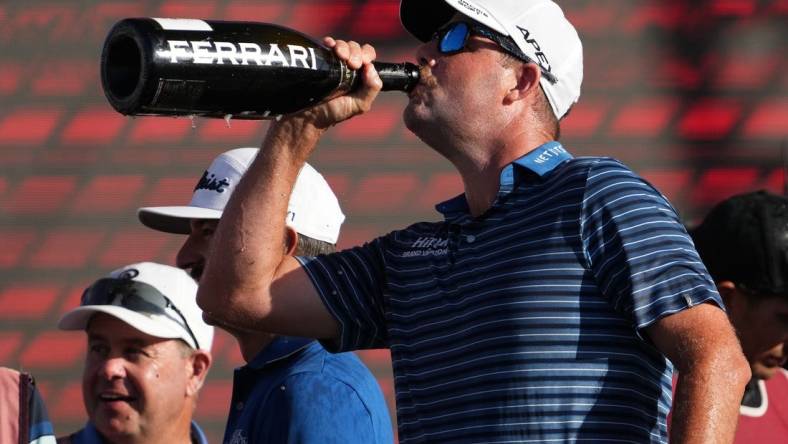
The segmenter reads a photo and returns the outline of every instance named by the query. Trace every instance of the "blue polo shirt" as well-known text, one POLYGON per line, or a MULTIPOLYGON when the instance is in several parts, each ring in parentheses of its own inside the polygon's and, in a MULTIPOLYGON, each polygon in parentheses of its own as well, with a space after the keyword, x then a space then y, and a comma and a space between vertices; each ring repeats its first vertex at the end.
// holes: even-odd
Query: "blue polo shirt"
MULTIPOLYGON (((70 444, 103 444, 108 443, 102 437, 92 423, 88 422, 84 428, 76 432, 70 436, 70 444)), ((192 421, 190 431, 192 444, 208 444, 207 438, 196 422, 192 421)))
POLYGON ((495 443, 526 442, 667 442, 666 416, 671 406, 671 363, 642 335, 643 329, 663 317, 707 301, 723 305, 675 210, 657 190, 619 162, 609 158, 574 158, 559 144, 551 141, 509 165, 501 172, 499 192, 490 210, 473 218, 463 195, 438 205, 444 222, 419 223, 356 248, 313 259, 300 259, 323 301, 340 325, 340 337, 326 346, 336 350, 388 347, 392 351, 400 442, 495 443))
POLYGON ((232 399, 224 440, 226 444, 278 443, 353 443, 392 444, 393 433, 388 410, 376 379, 353 353, 332 354, 327 352, 316 340, 290 337, 278 337, 246 365, 235 370, 232 399))

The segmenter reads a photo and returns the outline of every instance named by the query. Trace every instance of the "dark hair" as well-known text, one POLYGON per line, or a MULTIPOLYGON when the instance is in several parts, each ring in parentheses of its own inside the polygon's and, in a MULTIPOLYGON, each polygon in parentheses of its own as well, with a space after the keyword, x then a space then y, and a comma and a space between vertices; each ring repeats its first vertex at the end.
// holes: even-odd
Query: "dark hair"
POLYGON ((318 240, 299 233, 298 236, 298 241, 295 252, 295 255, 300 256, 314 257, 319 255, 332 253, 336 251, 336 245, 328 242, 318 240))
POLYGON ((701 224, 691 232, 697 251, 715 282, 730 281, 750 295, 761 297, 781 296, 788 298, 788 198, 763 191, 759 191, 731 197, 715 206, 701 224))

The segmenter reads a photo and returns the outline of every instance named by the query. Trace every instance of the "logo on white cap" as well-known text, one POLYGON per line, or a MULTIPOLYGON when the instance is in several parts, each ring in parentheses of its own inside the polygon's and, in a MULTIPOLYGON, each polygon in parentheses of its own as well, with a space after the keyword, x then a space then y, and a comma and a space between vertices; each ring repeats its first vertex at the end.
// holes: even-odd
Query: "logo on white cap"
POLYGON ((219 193, 223 193, 230 185, 229 179, 227 178, 217 179, 216 175, 206 170, 203 175, 196 185, 194 191, 198 190, 203 189, 215 191, 219 193))
MULTIPOLYGON (((191 200, 187 206, 152 207, 140 208, 137 213, 140 221, 150 228, 171 233, 188 234, 190 230, 189 221, 193 219, 219 219, 233 191, 259 151, 257 148, 238 148, 219 154, 203 174, 195 187, 191 200)), ((300 234, 319 240, 335 244, 338 238, 341 225, 345 218, 340 208, 338 200, 323 176, 307 163, 299 173, 288 204, 286 223, 300 234)))

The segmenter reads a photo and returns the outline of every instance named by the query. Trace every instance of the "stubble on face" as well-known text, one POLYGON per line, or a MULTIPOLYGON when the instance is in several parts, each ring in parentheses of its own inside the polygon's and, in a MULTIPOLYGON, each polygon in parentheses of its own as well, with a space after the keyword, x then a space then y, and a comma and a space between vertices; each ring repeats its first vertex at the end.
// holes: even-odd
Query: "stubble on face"
POLYGON ((83 377, 83 397, 90 420, 101 434, 112 442, 124 443, 147 442, 149 432, 157 435, 164 433, 181 417, 188 401, 184 396, 187 381, 183 369, 186 364, 176 341, 151 337, 108 315, 102 314, 95 316, 88 327, 89 345, 83 377))
POLYGON ((744 352, 750 363, 753 377, 759 379, 770 379, 784 365, 788 357, 786 353, 785 342, 788 337, 788 304, 782 296, 760 300, 753 300, 741 305, 736 313, 731 312, 732 319, 737 330, 744 352))

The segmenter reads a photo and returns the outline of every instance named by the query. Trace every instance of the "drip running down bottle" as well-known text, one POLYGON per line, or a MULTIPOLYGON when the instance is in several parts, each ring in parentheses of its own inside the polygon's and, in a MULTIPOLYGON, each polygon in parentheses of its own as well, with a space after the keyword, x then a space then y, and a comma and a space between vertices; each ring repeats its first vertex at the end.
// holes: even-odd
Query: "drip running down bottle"
MULTIPOLYGON (((282 26, 264 23, 152 18, 127 18, 115 24, 105 39, 101 60, 101 79, 105 95, 115 110, 126 115, 200 116, 205 117, 252 119, 266 119, 294 112, 353 89, 358 80, 355 71, 349 69, 334 56, 333 52, 302 33, 282 26)), ((418 83, 419 71, 415 64, 374 62, 383 82, 383 90, 409 91, 418 83)))

